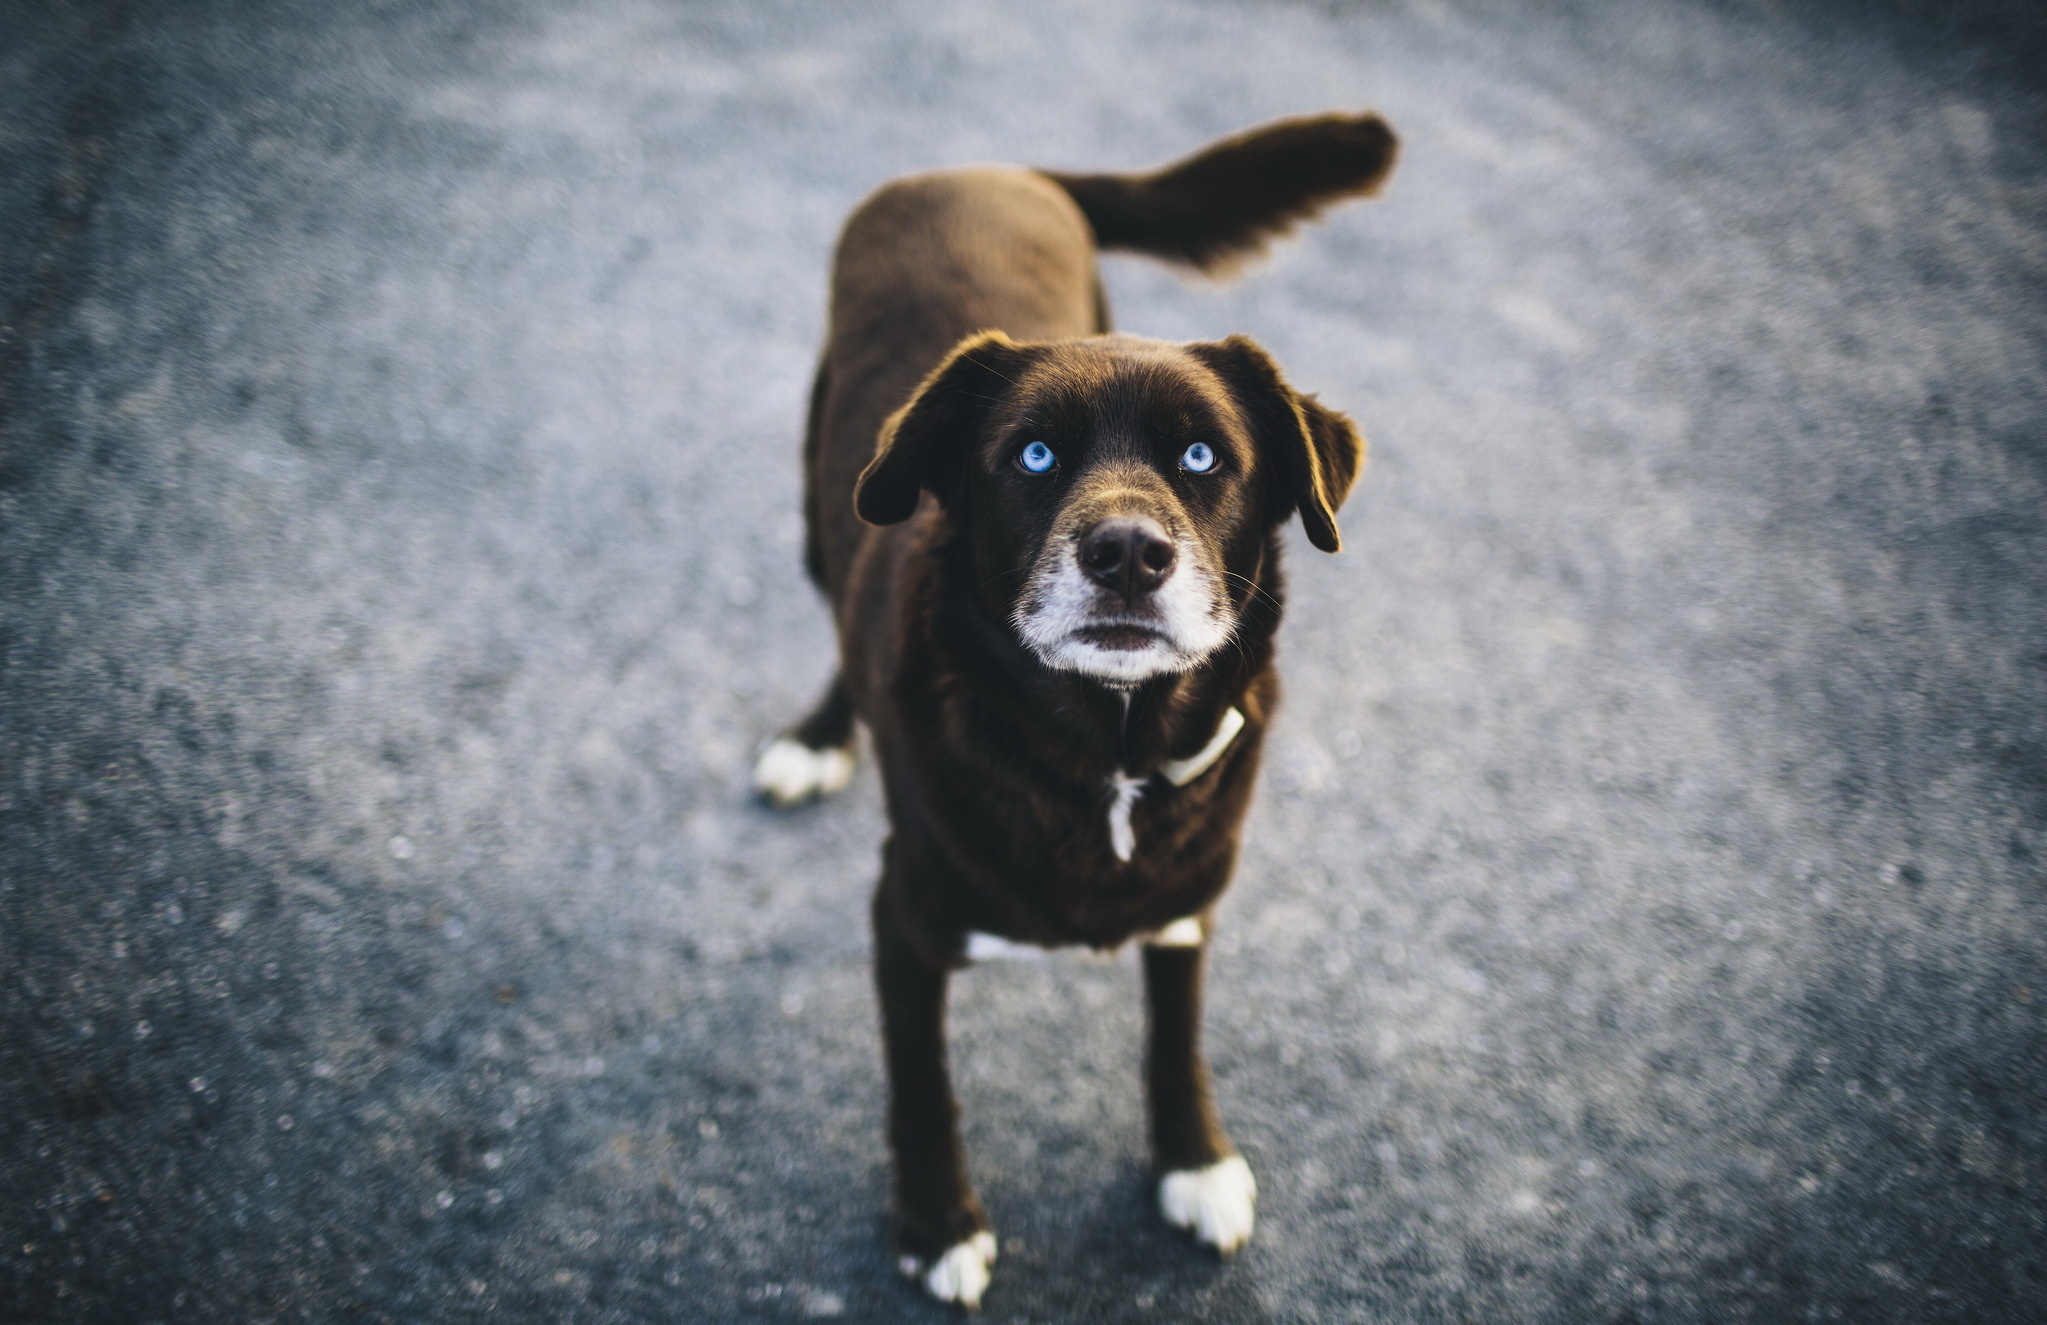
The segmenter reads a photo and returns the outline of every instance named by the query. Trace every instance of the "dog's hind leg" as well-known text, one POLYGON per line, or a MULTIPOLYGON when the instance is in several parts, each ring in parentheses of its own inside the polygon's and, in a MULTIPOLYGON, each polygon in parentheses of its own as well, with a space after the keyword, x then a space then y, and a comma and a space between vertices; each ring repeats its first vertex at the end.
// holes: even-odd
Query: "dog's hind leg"
POLYGON ((850 782, 855 768, 855 714, 852 698, 841 677, 835 674, 823 697, 807 717, 774 740, 761 755, 754 769, 754 787, 765 800, 782 809, 842 791, 850 782))
MULTIPOLYGON (((753 781, 756 792, 771 805, 785 809, 837 793, 850 783, 854 770, 854 704, 841 676, 836 673, 821 699, 806 718, 771 742, 755 764, 753 781)), ((827 534, 822 516, 819 468, 823 438, 823 414, 830 388, 829 358, 820 361, 810 395, 803 448, 805 536, 804 561, 809 576, 828 600, 832 594, 826 558, 827 534)))
POLYGON ((1147 1083, 1155 1166, 1160 1175, 1159 1200, 1163 1216, 1227 1257, 1249 1240, 1255 1221, 1256 1184, 1249 1167, 1228 1139, 1216 1112, 1209 1074, 1200 1046, 1206 940, 1201 921, 1187 920, 1168 927, 1142 948, 1148 1018, 1147 1083))

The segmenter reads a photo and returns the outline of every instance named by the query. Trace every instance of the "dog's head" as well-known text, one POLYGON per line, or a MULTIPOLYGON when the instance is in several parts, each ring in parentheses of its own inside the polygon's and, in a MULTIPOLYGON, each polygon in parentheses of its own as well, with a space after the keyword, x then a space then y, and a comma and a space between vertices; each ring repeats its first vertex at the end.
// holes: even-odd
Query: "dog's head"
POLYGON ((856 510, 871 524, 908 519, 924 489, 934 493, 970 546, 979 597, 1047 665, 1123 686, 1194 667, 1229 640, 1252 593, 1271 531, 1297 511, 1314 546, 1333 553, 1340 545, 1335 515, 1362 464, 1364 445, 1348 419, 1291 390, 1268 355, 1248 338, 1180 345, 1123 336, 1024 345, 991 331, 961 343, 887 422, 856 490, 856 510))

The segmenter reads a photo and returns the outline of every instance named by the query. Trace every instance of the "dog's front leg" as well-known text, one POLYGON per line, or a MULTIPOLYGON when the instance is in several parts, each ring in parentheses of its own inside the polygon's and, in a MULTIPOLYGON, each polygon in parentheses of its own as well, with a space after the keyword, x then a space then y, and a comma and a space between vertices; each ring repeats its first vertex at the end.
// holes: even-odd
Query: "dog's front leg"
POLYGON ((944 1010, 949 970, 929 962, 901 937, 884 886, 873 910, 876 970, 890 1088, 888 1130, 894 1165, 894 1243, 903 1271, 938 1299, 977 1309, 995 1258, 996 1244, 987 1218, 970 1185, 946 1060, 944 1010))
POLYGON ((1147 1086, 1155 1166, 1160 1176, 1159 1199, 1163 1215, 1224 1255, 1232 1254, 1250 1238, 1254 1223, 1256 1185, 1248 1166, 1232 1145, 1217 1115, 1208 1070, 1200 1045, 1206 941, 1200 922, 1182 921, 1142 948, 1148 1015, 1147 1086), (1198 926, 1184 938, 1174 932, 1186 925, 1198 926))

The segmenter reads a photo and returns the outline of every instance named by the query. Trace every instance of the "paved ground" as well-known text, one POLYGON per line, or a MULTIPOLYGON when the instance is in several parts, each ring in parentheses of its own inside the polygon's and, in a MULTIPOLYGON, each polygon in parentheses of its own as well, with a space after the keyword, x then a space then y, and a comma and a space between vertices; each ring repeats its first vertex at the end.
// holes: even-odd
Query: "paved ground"
POLYGON ((1177 338, 1251 332, 1374 439, 1339 559, 1298 548, 1285 712, 1217 955, 1211 1033, 1223 1104, 1264 1188, 1256 1245, 1219 1267, 1156 1224, 1143 1169, 1133 962, 1076 960, 978 970, 960 982, 956 1043, 978 1179, 1005 1243, 990 1321, 1982 1321, 2030 1319, 2047 1295, 2047 910, 2047 150, 2042 29, 2019 8, 1679 3, 664 4, 652 1, 8 6, 0 49, 0 1316, 21 1320, 937 1320, 885 1263, 879 1076, 862 920, 881 824, 871 775, 838 804, 777 818, 746 799, 750 755, 825 677, 828 630, 798 567, 796 440, 836 219, 890 173, 976 159, 1135 167, 1278 112, 1369 104, 1402 129, 1409 154, 1386 201, 1346 211, 1225 292, 1118 261, 1108 277, 1125 328, 1177 338))

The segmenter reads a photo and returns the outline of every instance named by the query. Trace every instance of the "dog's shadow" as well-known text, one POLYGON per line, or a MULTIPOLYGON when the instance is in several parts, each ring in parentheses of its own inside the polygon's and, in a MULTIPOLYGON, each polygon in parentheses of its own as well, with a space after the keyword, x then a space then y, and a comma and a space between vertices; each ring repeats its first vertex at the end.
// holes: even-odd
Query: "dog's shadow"
POLYGON ((1078 1214, 1047 1228, 1036 1249, 1027 1242, 1017 1260, 1019 1294, 1029 1299, 1028 1319, 1098 1322, 1267 1322, 1272 1318, 1258 1291, 1263 1260, 1256 1241, 1227 1262, 1163 1220, 1157 1206, 1157 1178, 1143 1165, 1129 1165, 1078 1214))

